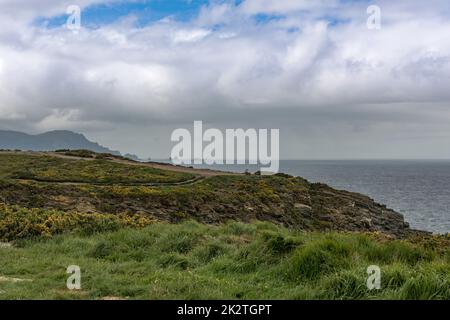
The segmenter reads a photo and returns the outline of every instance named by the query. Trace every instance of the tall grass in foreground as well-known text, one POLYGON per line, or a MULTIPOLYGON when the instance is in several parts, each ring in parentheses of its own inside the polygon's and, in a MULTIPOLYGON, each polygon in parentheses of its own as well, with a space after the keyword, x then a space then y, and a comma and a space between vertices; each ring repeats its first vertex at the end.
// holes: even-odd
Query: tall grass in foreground
POLYGON ((57 299, 95 299, 107 297, 134 299, 450 299, 450 253, 447 241, 437 241, 430 246, 429 241, 421 243, 386 239, 379 235, 324 233, 299 233, 267 223, 256 222, 251 224, 234 223, 218 226, 209 226, 192 222, 179 224, 156 223, 141 229, 122 229, 113 232, 90 235, 76 234, 59 235, 49 239, 20 240, 15 247, 0 247, 0 287, 0 299, 44 298, 57 299), (70 265, 80 265, 82 273, 82 291, 69 291, 66 287, 66 268, 70 265), (369 265, 378 265, 382 270, 380 290, 368 290, 366 286, 367 275, 366 270, 369 265), (32 281, 9 281, 13 278, 27 279, 32 281))

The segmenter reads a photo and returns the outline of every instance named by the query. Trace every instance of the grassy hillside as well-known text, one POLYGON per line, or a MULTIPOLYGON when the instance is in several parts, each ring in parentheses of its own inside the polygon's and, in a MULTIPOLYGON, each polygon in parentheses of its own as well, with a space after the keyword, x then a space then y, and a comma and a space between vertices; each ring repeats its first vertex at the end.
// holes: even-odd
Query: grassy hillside
POLYGON ((61 235, 48 240, 19 241, 17 248, 0 248, 0 297, 4 299, 43 299, 99 299, 103 298, 142 299, 377 299, 450 299, 450 253, 448 249, 448 239, 420 240, 389 240, 381 235, 333 233, 305 233, 292 231, 269 223, 256 222, 251 224, 231 223, 219 226, 209 226, 193 222, 178 224, 156 223, 142 229, 126 229, 92 235, 61 235), (68 291, 65 286, 67 265, 80 265, 82 274, 80 291, 68 291), (366 286, 366 267, 374 264, 380 266, 382 273, 380 290, 369 291, 366 286))
POLYGON ((82 151, 53 154, 9 152, 0 152, 0 299, 37 298, 60 298, 199 299, 209 298, 244 299, 329 299, 393 299, 450 299, 450 239, 446 236, 435 236, 410 229, 401 215, 363 195, 334 189, 322 184, 312 184, 301 178, 281 174, 276 176, 234 175, 154 164, 142 164, 126 161, 122 158, 82 151), (82 291, 69 291, 65 286, 68 265, 80 265, 82 272, 82 291), (366 286, 366 268, 377 264, 382 270, 382 290, 369 291, 366 286))
MULTIPOLYGON (((142 217, 152 220, 175 222, 192 219, 203 223, 222 223, 231 220, 247 222, 254 220, 268 221, 299 230, 322 231, 378 231, 402 238, 411 232, 401 215, 375 202, 367 196, 333 189, 323 184, 312 184, 302 178, 283 175, 270 176, 246 175, 227 175, 184 168, 151 164, 140 164, 100 155, 78 153, 82 158, 68 157, 64 154, 16 153, 0 153, 0 200, 13 211, 28 210, 50 210, 50 214, 34 214, 36 222, 43 223, 42 217, 65 214, 89 214, 142 217)), ((19 226, 12 218, 25 215, 9 214, 14 229, 19 226)))
POLYGON ((194 178, 194 175, 185 173, 166 171, 148 167, 127 165, 99 158, 86 160, 81 160, 66 158, 59 158, 54 156, 13 154, 2 154, 0 157, 0 177, 33 181, 40 182, 56 182, 96 184, 133 184, 172 183, 185 181, 194 178))

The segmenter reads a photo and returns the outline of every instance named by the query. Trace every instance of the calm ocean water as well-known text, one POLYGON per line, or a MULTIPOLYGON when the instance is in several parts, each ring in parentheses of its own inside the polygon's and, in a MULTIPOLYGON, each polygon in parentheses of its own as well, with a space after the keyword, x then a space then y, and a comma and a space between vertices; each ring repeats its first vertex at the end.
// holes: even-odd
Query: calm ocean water
MULTIPOLYGON (((337 161, 287 160, 280 163, 280 172, 303 177, 312 182, 323 182, 335 188, 348 190, 365 194, 395 210, 403 214, 413 228, 431 231, 437 233, 450 233, 450 161, 428 160, 355 160, 349 161, 345 160, 337 161)), ((247 169, 252 172, 256 171, 258 167, 245 165, 235 165, 231 166, 213 166, 217 169, 238 172, 243 172, 247 169)))

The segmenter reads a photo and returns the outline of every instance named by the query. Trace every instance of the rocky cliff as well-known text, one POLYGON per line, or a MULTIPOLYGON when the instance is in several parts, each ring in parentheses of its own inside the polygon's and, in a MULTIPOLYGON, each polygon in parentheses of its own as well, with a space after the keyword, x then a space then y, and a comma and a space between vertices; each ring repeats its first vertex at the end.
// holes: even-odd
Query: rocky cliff
POLYGON ((138 216, 162 221, 175 222, 192 219, 202 222, 215 224, 233 220, 248 222, 254 220, 269 221, 295 229, 309 231, 340 231, 379 232, 396 237, 403 237, 413 232, 405 221, 402 215, 384 206, 361 194, 337 190, 323 184, 313 184, 301 178, 281 174, 273 176, 241 175, 199 171, 192 169, 169 166, 159 166, 155 163, 142 164, 134 163, 121 159, 96 159, 86 160, 67 157, 63 158, 52 155, 19 154, 8 155, 0 155, 0 161, 4 170, 4 175, 0 182, 0 201, 12 205, 29 208, 54 209, 69 212, 138 216))

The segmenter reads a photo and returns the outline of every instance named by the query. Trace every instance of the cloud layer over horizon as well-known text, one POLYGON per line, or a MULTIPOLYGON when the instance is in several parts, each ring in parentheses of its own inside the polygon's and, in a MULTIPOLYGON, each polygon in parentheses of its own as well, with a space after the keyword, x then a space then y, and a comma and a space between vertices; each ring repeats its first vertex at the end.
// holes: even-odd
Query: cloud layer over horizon
MULTIPOLYGON (((170 149, 170 133, 174 128, 192 126, 193 120, 202 120, 212 126, 223 128, 248 127, 281 129, 282 157, 294 158, 450 158, 450 3, 444 0, 424 1, 376 1, 381 10, 381 30, 369 30, 366 25, 368 1, 308 0, 269 0, 213 1, 199 5, 195 15, 179 20, 174 13, 142 24, 143 11, 120 12, 106 22, 93 26, 83 18, 94 7, 100 17, 104 8, 123 7, 125 1, 87 0, 55 1, 0 0, 0 128, 31 132, 66 129, 87 133, 88 137, 112 148, 145 156, 164 157, 170 149), (55 23, 73 3, 82 7, 82 29, 77 34, 55 23)), ((158 10, 158 0, 148 1, 149 11, 158 10)))

